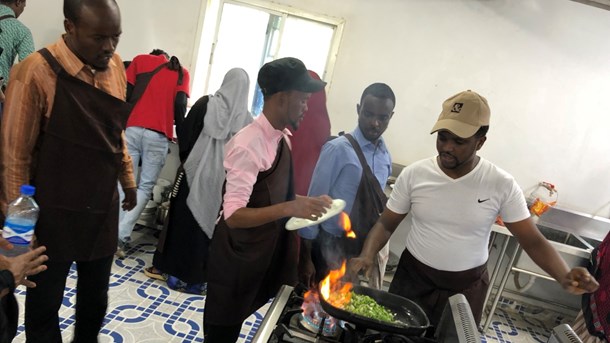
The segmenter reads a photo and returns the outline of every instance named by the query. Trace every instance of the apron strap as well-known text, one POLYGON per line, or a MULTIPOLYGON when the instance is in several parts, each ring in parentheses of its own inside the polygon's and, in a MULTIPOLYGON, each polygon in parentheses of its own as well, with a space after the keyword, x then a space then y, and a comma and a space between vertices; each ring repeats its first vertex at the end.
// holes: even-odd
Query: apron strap
POLYGON ((284 138, 282 138, 282 144, 285 145, 285 149, 290 155, 289 179, 289 184, 287 192, 288 192, 287 195, 286 199, 289 200, 293 200, 296 198, 294 188, 294 164, 292 158, 292 154, 284 138))
POLYGON ((376 180, 376 179, 367 162, 361 148, 354 138, 349 134, 342 135, 347 138, 350 143, 355 151, 358 157, 362 167, 367 180, 369 180, 370 185, 376 193, 379 198, 385 203, 386 196, 378 182, 370 182, 370 180, 376 180))
POLYGON ((170 64, 178 64, 179 67, 177 71, 178 72, 178 76, 177 85, 182 85, 183 83, 183 69, 177 57, 176 56, 172 56, 170 59, 169 65, 170 64))
POLYGON ((135 105, 143 95, 145 91, 153 76, 157 73, 164 68, 168 66, 168 63, 163 63, 156 68, 152 71, 147 73, 142 73, 136 76, 136 82, 132 93, 130 98, 128 102, 135 105), (140 78, 137 77, 140 76, 140 78))
POLYGON ((55 73, 55 74, 60 75, 58 74, 64 70, 64 69, 50 52, 47 48, 43 48, 38 51, 45 59, 55 73))
MULTIPOLYGON (((0 17, 0 21, 5 20, 3 19, 14 18, 16 17, 10 14, 8 14, 0 17)), ((2 33, 3 32, 1 26, 0 29, 0 33, 2 33)))

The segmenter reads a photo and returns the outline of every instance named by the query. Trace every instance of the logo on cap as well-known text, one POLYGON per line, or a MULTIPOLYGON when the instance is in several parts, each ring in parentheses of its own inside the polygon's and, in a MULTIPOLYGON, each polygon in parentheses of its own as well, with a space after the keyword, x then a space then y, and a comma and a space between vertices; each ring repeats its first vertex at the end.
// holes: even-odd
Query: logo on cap
POLYGON ((451 112, 456 113, 460 113, 462 109, 463 105, 463 103, 454 103, 453 107, 452 108, 451 112))
POLYGON ((457 94, 449 98, 443 102, 441 114, 440 114, 436 123, 432 128, 431 133, 441 130, 447 130, 462 138, 467 138, 472 136, 479 130, 481 126, 489 126, 490 110, 486 99, 477 93, 469 90, 457 94))

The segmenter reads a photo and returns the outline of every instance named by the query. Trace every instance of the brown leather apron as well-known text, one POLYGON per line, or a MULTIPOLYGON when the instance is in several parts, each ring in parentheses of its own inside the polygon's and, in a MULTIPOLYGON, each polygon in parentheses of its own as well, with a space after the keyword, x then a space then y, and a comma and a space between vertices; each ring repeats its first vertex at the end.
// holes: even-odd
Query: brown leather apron
MULTIPOLYGON (((208 264, 208 284, 204 320, 206 324, 227 326, 240 324, 251 314, 267 302, 271 297, 275 296, 282 284, 297 285, 298 239, 295 231, 289 231, 285 229, 286 218, 257 227, 242 229, 229 228, 222 217, 217 225, 211 243, 208 264)), ((278 148, 278 152, 272 167, 268 170, 260 173, 255 184, 247 208, 260 208, 294 199, 291 153, 283 138, 278 148)))
POLYGON ((35 198, 41 209, 35 231, 39 244, 46 246, 48 258, 58 261, 89 261, 112 255, 116 250, 118 235, 118 205, 117 180, 122 166, 123 146, 121 135, 132 107, 131 105, 67 73, 47 49, 39 51, 57 75, 57 83, 53 106, 48 124, 39 137, 39 151, 32 181, 37 189, 35 198))
MULTIPOLYGON (((343 136, 349 141, 357 155, 361 164, 362 174, 354 202, 350 214, 351 229, 355 232, 357 238, 353 239, 344 236, 336 237, 322 229, 314 242, 314 249, 312 258, 316 266, 316 282, 320 281, 328 274, 330 269, 339 268, 343 260, 359 256, 369 232, 376 222, 383 211, 388 198, 381 188, 377 179, 371 170, 359 145, 349 133, 343 136)), ((375 269, 372 274, 372 279, 369 285, 376 288, 380 288, 382 282, 379 269, 380 259, 378 254, 375 269)), ((386 258, 382 268, 385 268, 386 258)))

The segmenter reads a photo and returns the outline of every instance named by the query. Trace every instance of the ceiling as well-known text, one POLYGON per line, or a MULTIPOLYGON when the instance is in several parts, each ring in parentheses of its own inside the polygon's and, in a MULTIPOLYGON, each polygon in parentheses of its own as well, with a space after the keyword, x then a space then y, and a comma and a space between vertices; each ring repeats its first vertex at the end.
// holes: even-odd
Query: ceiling
POLYGON ((571 0, 573 1, 596 7, 607 10, 610 10, 610 0, 571 0))

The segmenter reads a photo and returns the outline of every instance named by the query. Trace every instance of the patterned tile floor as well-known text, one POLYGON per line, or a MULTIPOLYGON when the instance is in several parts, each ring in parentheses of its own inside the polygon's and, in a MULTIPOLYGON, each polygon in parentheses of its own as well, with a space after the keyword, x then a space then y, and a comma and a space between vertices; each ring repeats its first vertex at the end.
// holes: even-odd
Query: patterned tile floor
POLYGON ((576 312, 568 314, 551 311, 537 306, 528 305, 504 298, 500 302, 494 314, 490 327, 482 338, 482 342, 498 343, 519 342, 539 342, 543 343, 547 342, 549 334, 555 326, 566 323, 571 325, 576 315, 576 312))
MULTIPOLYGON (((176 342, 203 342, 202 324, 205 297, 181 293, 168 288, 165 283, 148 278, 142 273, 142 269, 149 265, 155 248, 154 229, 139 228, 134 231, 132 248, 128 252, 128 258, 114 261, 109 294, 109 306, 104 325, 100 334, 99 342, 127 342, 149 343, 176 342)), ((482 338, 482 342, 546 342, 548 334, 553 327, 564 322, 571 323, 572 317, 504 300, 494 315, 492 326, 482 338)), ((68 279, 64 301, 59 313, 64 342, 69 342, 73 332, 76 272, 72 269, 68 279)), ((239 343, 250 342, 260 324, 269 305, 267 304, 245 321, 239 343)), ((25 336, 23 332, 23 305, 25 294, 24 289, 17 289, 17 296, 20 306, 20 325, 18 335, 13 342, 25 342, 25 336)))

